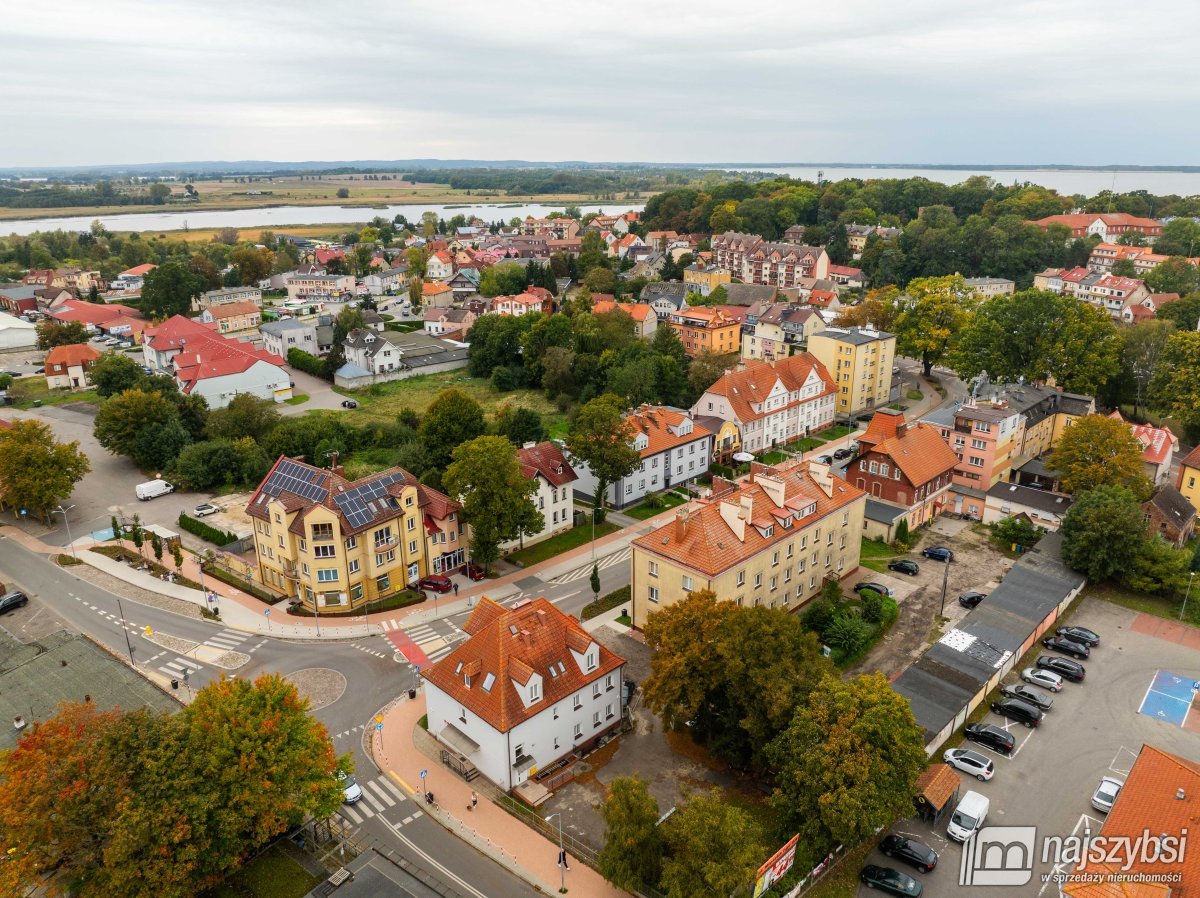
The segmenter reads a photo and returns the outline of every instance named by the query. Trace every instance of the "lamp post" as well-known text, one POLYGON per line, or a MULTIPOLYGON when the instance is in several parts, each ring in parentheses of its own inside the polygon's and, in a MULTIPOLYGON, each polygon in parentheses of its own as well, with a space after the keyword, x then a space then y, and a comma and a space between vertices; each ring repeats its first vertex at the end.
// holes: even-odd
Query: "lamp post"
POLYGON ((1189 572, 1189 581, 1183 604, 1180 611, 1179 619, 1182 620, 1184 616, 1190 591, 1196 572, 1189 572))
POLYGON ((122 604, 119 595, 116 599, 121 620, 122 629, 127 646, 131 666, 136 667, 131 644, 129 638, 127 625, 124 617, 122 604))
POLYGON ((76 560, 78 560, 76 552, 71 534, 67 512, 75 507, 73 504, 64 508, 61 504, 52 511, 62 515, 64 520, 64 524, 67 531, 68 541, 71 551, 72 557, 76 560))
POLYGON ((565 873, 567 868, 566 855, 563 845, 562 824, 562 816, 561 812, 557 812, 546 817, 547 823, 556 817, 558 818, 559 843, 559 856, 558 860, 560 868, 560 893, 564 894, 568 891, 565 885, 565 873))
POLYGON ((944 563, 945 565, 941 599, 941 606, 940 617, 944 617, 944 612, 948 581, 948 573, 951 562, 951 558, 947 558, 944 563))

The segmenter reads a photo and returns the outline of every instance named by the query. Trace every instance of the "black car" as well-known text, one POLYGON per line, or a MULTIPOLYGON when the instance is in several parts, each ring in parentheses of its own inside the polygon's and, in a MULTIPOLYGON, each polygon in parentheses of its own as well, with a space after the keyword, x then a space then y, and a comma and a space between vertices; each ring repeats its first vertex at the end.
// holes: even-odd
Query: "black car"
POLYGON ((23 606, 28 603, 28 597, 23 592, 15 591, 0 596, 0 615, 23 606))
POLYGON ((1011 753, 1016 745, 1014 737, 1001 728, 993 725, 983 724, 970 724, 964 728, 964 737, 968 740, 980 744, 1006 755, 1011 753))
POLYGON ((1042 710, 1022 700, 1013 698, 1004 698, 991 703, 990 707, 993 712, 1008 719, 1014 720, 1021 723, 1028 728, 1038 727, 1042 719, 1042 710))
POLYGON ((921 884, 911 877, 893 868, 865 865, 860 872, 860 880, 870 888, 879 890, 903 898, 919 898, 923 890, 921 884))
POLYGON ((974 608, 978 606, 983 599, 987 598, 987 594, 976 591, 969 591, 962 594, 958 597, 959 604, 967 608, 974 608))
POLYGON ((836 460, 841 460, 849 458, 853 455, 853 451, 848 448, 840 448, 833 453, 833 458, 836 460))
POLYGON ((884 596, 892 597, 894 593, 892 589, 878 582, 867 581, 863 581, 856 584, 853 589, 856 593, 860 593, 866 590, 872 590, 884 596))
POLYGON ((906 574, 912 576, 916 576, 919 572, 919 565, 915 562, 905 559, 900 559, 889 562, 887 566, 889 570, 906 574))
POLYGON ((1087 628, 1076 626, 1067 626, 1059 628, 1055 631, 1057 635, 1093 648, 1099 645, 1101 640, 1099 635, 1087 628))
POLYGON ((921 554, 925 557, 939 561, 948 562, 953 560, 954 556, 953 552, 947 547, 937 546, 939 547, 930 547, 923 550, 921 554))
POLYGON ((1041 669, 1052 671, 1073 682, 1083 682, 1085 675, 1085 668, 1078 662, 1055 656, 1047 656, 1043 655, 1038 658, 1034 666, 1041 669))
POLYGON ((341 407, 348 409, 352 409, 357 408, 358 404, 356 400, 350 399, 346 399, 341 402, 341 407))
POLYGON ((1035 706, 1044 712, 1050 710, 1053 705, 1053 699, 1044 693, 1022 682, 1014 684, 1002 686, 1000 691, 1005 696, 1023 701, 1035 706))
POLYGON ((827 465, 832 464, 834 460, 832 456, 828 455, 822 455, 817 458, 818 463, 827 465))
POLYGON ((1064 637, 1056 636, 1051 636, 1042 640, 1043 646, 1078 659, 1087 659, 1090 654, 1090 650, 1086 645, 1064 637))
POLYGON ((925 844, 893 834, 888 834, 879 845, 879 849, 886 857, 897 859, 926 873, 930 872, 937 866, 938 854, 925 844))

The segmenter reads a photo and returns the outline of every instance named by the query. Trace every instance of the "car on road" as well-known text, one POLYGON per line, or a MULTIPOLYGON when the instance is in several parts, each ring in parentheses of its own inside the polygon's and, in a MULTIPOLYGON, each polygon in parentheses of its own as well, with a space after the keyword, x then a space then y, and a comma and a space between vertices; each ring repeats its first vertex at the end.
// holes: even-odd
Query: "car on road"
POLYGON ((849 458, 853 455, 853 451, 848 448, 840 448, 833 452, 833 458, 836 460, 841 460, 849 458))
POLYGON ((895 859, 914 867, 922 872, 929 873, 937 866, 938 854, 928 846, 918 841, 894 834, 888 834, 879 845, 879 850, 890 859, 895 859))
POLYGON ((344 791, 344 802, 348 804, 353 804, 358 802, 363 796, 363 792, 361 787, 353 776, 345 773, 338 773, 338 780, 344 791))
POLYGON ((418 586, 422 589, 428 589, 440 593, 445 593, 451 591, 453 585, 449 578, 443 575, 431 575, 420 579, 418 586))
POLYGON ((1101 640, 1099 635, 1087 628, 1076 626, 1059 627, 1055 632, 1057 636, 1069 639, 1087 646, 1093 648, 1099 645, 1101 640))
POLYGON ((964 736, 968 741, 972 741, 990 748, 1003 754, 1011 754, 1015 746, 1015 738, 1003 729, 989 724, 969 724, 964 729, 964 736))
POLYGON ((1006 698, 991 702, 990 707, 992 712, 1011 720, 1014 720, 1022 724, 1027 728, 1034 728, 1040 725, 1043 715, 1040 709, 1020 699, 1006 698))
POLYGON ((20 378, 26 375, 22 372, 13 370, 5 370, 7 371, 0 372, 8 375, 14 378, 20 378))
POLYGON ((25 593, 18 591, 13 591, 0 596, 0 614, 3 614, 28 604, 28 598, 25 593))
POLYGON ((465 575, 472 581, 480 581, 484 579, 486 575, 485 569, 482 567, 473 563, 467 563, 464 568, 465 575))
POLYGON ((175 486, 164 480, 159 479, 150 481, 135 486, 135 494, 138 499, 142 501, 149 501, 160 496, 173 492, 175 486))
POLYGON ((1042 644, 1047 648, 1081 660, 1089 658, 1090 649, 1085 645, 1060 636, 1051 636, 1042 640, 1042 644))
POLYGON ((1000 691, 1005 696, 1031 704, 1044 712, 1050 710, 1053 705, 1053 699, 1036 689, 1024 683, 1018 683, 1002 686, 1000 691))
POLYGON ((921 554, 925 557, 935 560, 945 562, 953 561, 954 557, 952 550, 943 546, 936 546, 923 549, 921 554))
POLYGON ((978 606, 983 599, 987 598, 987 594, 976 591, 968 591, 959 595, 958 600, 959 604, 967 608, 974 608, 978 606))
POLYGON ((341 407, 348 409, 352 409, 357 408, 358 404, 356 400, 350 399, 346 399, 341 402, 341 407))
POLYGON ((1052 671, 1034 667, 1023 669, 1020 675, 1021 679, 1026 682, 1047 689, 1052 692, 1056 693, 1062 690, 1062 676, 1052 671))
POLYGON ((828 455, 822 455, 817 458, 818 463, 828 465, 832 464, 834 460, 832 456, 828 455))
POLYGON ((993 777, 995 768, 993 761, 985 756, 969 749, 956 748, 947 750, 943 755, 943 760, 949 765, 982 781, 988 781, 993 777))
POLYGON ((894 590, 880 583, 872 581, 862 581, 854 585, 853 589, 856 593, 860 593, 865 590, 872 590, 888 597, 894 597, 894 590))
POLYGON ((959 842, 965 842, 978 832, 985 822, 990 808, 990 801, 985 795, 969 790, 958 803, 953 812, 947 827, 947 835, 959 842))
POLYGON ((203 517, 217 513, 220 509, 212 503, 205 502, 196 506, 193 511, 193 516, 198 518, 203 517))
POLYGON ((910 576, 916 576, 919 572, 919 566, 916 562, 905 559, 898 559, 888 563, 887 568, 890 570, 906 574, 910 576))
POLYGON ((917 898, 923 894, 922 885, 910 876, 892 868, 868 864, 860 872, 860 880, 871 889, 877 889, 883 892, 903 898, 917 898))
POLYGON ((1077 662, 1066 658, 1042 655, 1036 661, 1034 666, 1040 669, 1051 671, 1060 675, 1064 678, 1073 682, 1082 682, 1085 677, 1085 668, 1077 662))
POLYGON ((1098 810, 1106 813, 1110 811, 1124 783, 1123 781, 1106 775, 1101 780, 1091 799, 1092 806, 1098 810))

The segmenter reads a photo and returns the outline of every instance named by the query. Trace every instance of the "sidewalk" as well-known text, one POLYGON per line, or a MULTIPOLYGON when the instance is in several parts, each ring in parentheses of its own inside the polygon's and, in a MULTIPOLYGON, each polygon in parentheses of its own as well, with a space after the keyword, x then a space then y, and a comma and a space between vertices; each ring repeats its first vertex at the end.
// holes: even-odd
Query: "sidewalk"
MULTIPOLYGON (((401 699, 383 714, 383 727, 372 740, 372 753, 375 763, 413 798, 421 810, 449 831, 547 894, 558 894, 561 872, 557 864, 559 845, 487 799, 494 788, 480 778, 469 784, 440 763, 436 740, 419 727, 418 721, 425 712, 423 691, 416 700, 401 699), (438 808, 427 805, 420 795, 422 770, 426 770, 425 789, 433 793, 438 808), (473 786, 481 797, 475 810, 468 810, 473 786)), ((628 894, 605 881, 601 875, 570 854, 565 880, 569 894, 591 898, 629 898, 628 894)))

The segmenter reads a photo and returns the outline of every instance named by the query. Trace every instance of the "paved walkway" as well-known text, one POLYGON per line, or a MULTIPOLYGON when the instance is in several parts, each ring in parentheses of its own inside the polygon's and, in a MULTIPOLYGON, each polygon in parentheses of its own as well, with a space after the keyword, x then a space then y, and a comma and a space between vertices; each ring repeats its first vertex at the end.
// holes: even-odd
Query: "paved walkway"
MULTIPOLYGON (((494 788, 478 779, 469 784, 440 763, 436 741, 417 723, 425 711, 424 697, 421 692, 416 700, 402 699, 383 715, 383 728, 371 742, 375 763, 410 795, 417 794, 421 809, 451 832, 547 894, 558 893, 561 873, 557 863, 559 845, 489 800, 488 793, 494 788), (420 801, 422 769, 428 772, 423 784, 435 797, 437 808, 420 801), (473 786, 479 795, 479 805, 473 810, 468 810, 473 786)), ((629 898, 628 894, 606 882, 601 875, 570 854, 565 882, 569 894, 592 898, 629 898)))

